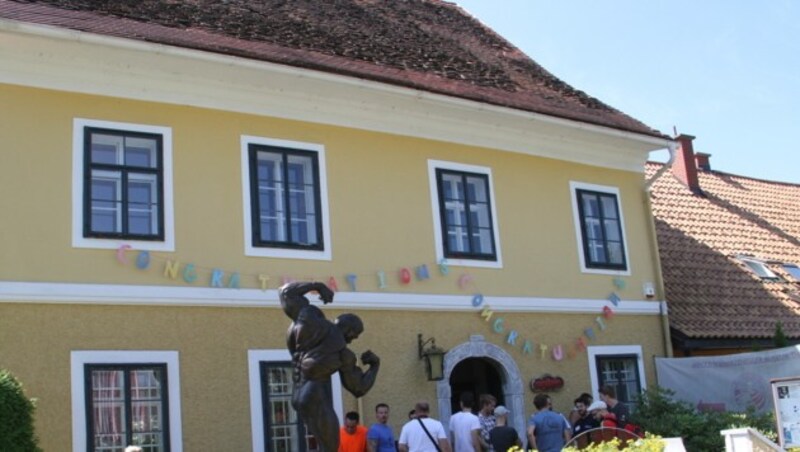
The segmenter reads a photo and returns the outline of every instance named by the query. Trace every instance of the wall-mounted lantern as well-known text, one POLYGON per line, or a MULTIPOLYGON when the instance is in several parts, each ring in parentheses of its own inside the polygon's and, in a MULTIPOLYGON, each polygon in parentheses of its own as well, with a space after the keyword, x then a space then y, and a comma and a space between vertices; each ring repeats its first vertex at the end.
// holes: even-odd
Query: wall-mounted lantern
POLYGON ((425 361, 427 377, 429 381, 438 381, 444 379, 444 356, 446 351, 436 346, 435 342, 435 338, 431 337, 423 342, 422 334, 418 334, 418 353, 419 359, 424 359, 425 361), (424 347, 430 343, 430 345, 426 348, 424 347))

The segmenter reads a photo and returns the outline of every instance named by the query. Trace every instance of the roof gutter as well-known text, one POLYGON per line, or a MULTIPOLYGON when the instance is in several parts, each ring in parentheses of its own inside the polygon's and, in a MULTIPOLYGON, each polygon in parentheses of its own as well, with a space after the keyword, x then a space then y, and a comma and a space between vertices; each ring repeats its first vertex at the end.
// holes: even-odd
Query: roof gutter
POLYGON ((677 152, 679 145, 676 141, 672 141, 668 143, 667 148, 669 152, 669 158, 667 162, 650 178, 645 181, 645 192, 649 193, 651 191, 652 187, 656 180, 660 178, 665 172, 671 168, 676 158, 677 152))

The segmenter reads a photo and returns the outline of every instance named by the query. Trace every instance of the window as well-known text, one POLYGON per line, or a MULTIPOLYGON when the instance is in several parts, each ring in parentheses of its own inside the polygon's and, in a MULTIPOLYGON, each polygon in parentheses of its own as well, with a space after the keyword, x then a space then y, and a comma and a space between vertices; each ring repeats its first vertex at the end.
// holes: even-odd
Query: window
POLYGON ((324 177, 324 163, 321 146, 300 143, 243 137, 243 169, 246 173, 246 221, 248 225, 245 231, 247 235, 246 255, 319 259, 330 259, 327 219, 327 204, 323 198, 325 191, 324 177))
POLYGON ((178 353, 173 351, 76 351, 71 353, 71 368, 73 432, 73 450, 105 452, 121 452, 129 445, 139 445, 147 452, 178 452, 182 451, 178 353))
POLYGON ((84 190, 84 237, 107 237, 158 240, 163 238, 163 178, 161 171, 162 140, 160 135, 125 132, 87 127, 85 131, 86 145, 85 158, 88 183, 84 190))
POLYGON ((429 170, 434 211, 435 227, 435 236, 438 260, 446 259, 450 264, 495 267, 501 266, 498 244, 498 236, 492 191, 491 173, 487 168, 436 161, 429 161, 429 170))
POLYGON ((266 246, 290 248, 320 249, 323 247, 319 211, 318 168, 315 153, 256 145, 250 145, 250 152, 252 216, 253 220, 253 241, 256 246, 266 246))
POLYGON ((795 280, 800 281, 800 267, 794 264, 783 264, 783 269, 792 276, 795 280))
POLYGON ((636 399, 646 385, 644 378, 644 372, 641 346, 593 346, 588 348, 589 362, 593 393, 597 394, 600 388, 604 386, 610 386, 615 389, 617 399, 628 407, 630 413, 634 411, 636 399))
POLYGON ((306 431, 306 427, 290 403, 295 384, 292 377, 293 368, 290 362, 261 362, 261 378, 263 399, 264 427, 268 441, 266 449, 269 452, 299 452, 314 451, 318 449, 316 439, 306 431))
POLYGON ((614 388, 618 401, 627 406, 630 413, 634 411, 636 398, 641 392, 641 386, 637 366, 637 357, 634 355, 618 355, 616 356, 604 356, 598 357, 596 361, 599 387, 608 386, 614 388))
POLYGON ((766 280, 775 281, 779 281, 780 279, 776 274, 767 267, 765 263, 759 260, 746 256, 737 256, 740 261, 745 264, 746 267, 762 279, 766 280))
POLYGON ((151 452, 169 451, 168 434, 168 409, 166 377, 166 369, 164 365, 96 365, 86 364, 86 412, 91 413, 88 425, 89 451, 122 451, 128 445, 141 446, 144 451, 151 452))
POLYGON ((619 194, 618 189, 611 187, 605 187, 572 182, 570 187, 573 192, 573 208, 576 221, 576 232, 582 247, 580 255, 582 269, 587 272, 620 271, 628 272, 627 257, 624 235, 624 223, 621 211, 619 207, 619 194))
POLYGON ((169 128, 77 119, 74 121, 73 166, 73 245, 77 247, 102 248, 113 248, 124 242, 133 244, 139 249, 174 251, 173 234, 171 167, 171 132, 169 128))
MULTIPOLYGON (((251 398, 251 423, 253 446, 253 451, 282 452, 312 452, 318 449, 315 438, 308 433, 306 427, 291 405, 291 396, 294 389, 293 370, 288 351, 282 350, 249 350, 248 355, 251 398)), ((334 375, 330 380, 329 390, 332 395, 334 409, 339 419, 343 419, 342 390, 339 375, 334 375)))

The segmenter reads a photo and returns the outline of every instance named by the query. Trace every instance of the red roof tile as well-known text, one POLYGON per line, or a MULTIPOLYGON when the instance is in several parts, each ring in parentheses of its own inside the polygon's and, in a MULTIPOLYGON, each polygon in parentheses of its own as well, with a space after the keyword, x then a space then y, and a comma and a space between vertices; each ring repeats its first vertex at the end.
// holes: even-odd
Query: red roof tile
MULTIPOLYGON (((800 282, 785 272, 780 263, 800 264, 800 185, 760 180, 708 170, 697 170, 702 194, 693 193, 668 171, 653 186, 651 197, 656 226, 671 327, 690 338, 741 339, 766 339, 774 337, 776 322, 780 321, 787 336, 800 339, 800 282), (738 255, 749 255, 766 262, 771 270, 780 276, 780 281, 761 280, 738 259, 738 255)), ((648 162, 646 175, 651 176, 663 165, 648 162)))
POLYGON ((439 0, 328 0, 145 0, 123 1, 61 0, 0 0, 0 18, 53 26, 94 33, 225 54, 356 77, 619 129, 645 135, 664 138, 659 132, 559 80, 515 47, 454 4, 439 0))

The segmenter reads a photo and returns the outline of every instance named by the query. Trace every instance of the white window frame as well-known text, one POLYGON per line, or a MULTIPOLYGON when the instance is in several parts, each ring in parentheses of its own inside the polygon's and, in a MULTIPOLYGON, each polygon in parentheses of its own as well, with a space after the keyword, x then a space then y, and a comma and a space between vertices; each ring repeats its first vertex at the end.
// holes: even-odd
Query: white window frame
POLYGON ((428 162, 429 184, 434 232, 434 243, 437 262, 446 261, 448 265, 457 266, 489 268, 503 268, 498 216, 497 216, 492 174, 491 168, 487 167, 429 159, 428 162), (436 169, 474 173, 486 175, 488 182, 488 195, 491 206, 492 230, 495 247, 495 260, 463 259, 457 259, 446 257, 444 253, 444 239, 442 235, 442 223, 436 169))
MULTIPOLYGON (((264 452, 265 448, 264 422, 262 409, 263 405, 263 398, 260 371, 260 362, 284 362, 291 361, 291 357, 288 351, 284 349, 250 349, 248 353, 248 371, 250 395, 251 431, 253 448, 253 452, 264 452)), ((341 383, 338 372, 331 376, 331 385, 333 400, 333 406, 338 419, 344 419, 341 383)))
POLYGON ((616 345, 614 346, 591 346, 587 347, 587 351, 591 384, 592 393, 595 397, 595 400, 599 400, 597 396, 599 393, 599 377, 597 373, 597 358, 604 356, 629 355, 636 355, 637 363, 637 369, 639 374, 642 391, 647 387, 646 376, 644 372, 644 365, 642 349, 641 345, 616 345))
POLYGON ((582 273, 602 274, 611 275, 631 275, 631 264, 629 256, 629 243, 626 232, 624 216, 622 206, 622 198, 618 187, 599 185, 574 181, 570 181, 569 185, 575 231, 577 240, 577 249, 580 267, 582 273), (587 267, 583 244, 584 242, 577 192, 579 190, 586 190, 610 194, 616 197, 618 211, 626 266, 625 270, 592 268, 587 267))
POLYGON ((332 257, 332 249, 330 229, 328 195, 324 146, 319 144, 243 135, 241 135, 241 160, 242 182, 244 225, 244 252, 246 256, 299 259, 330 261, 332 257), (252 239, 252 214, 249 159, 249 149, 252 144, 270 146, 316 152, 319 174, 320 218, 321 216, 323 250, 299 250, 282 248, 253 246, 252 239))
POLYGON ((90 351, 71 351, 72 434, 74 451, 87 451, 87 417, 86 408, 85 377, 84 372, 86 364, 164 364, 167 368, 167 381, 169 420, 169 435, 170 451, 175 452, 182 452, 181 392, 180 387, 179 355, 178 351, 137 351, 94 350, 90 351))
POLYGON ((172 137, 172 129, 168 127, 96 120, 79 118, 73 118, 73 125, 72 215, 72 246, 76 248, 109 249, 119 248, 122 244, 127 244, 138 250, 165 251, 175 251, 173 184, 172 157, 173 150, 172 137), (163 211, 164 223, 163 240, 157 241, 84 237, 84 188, 85 127, 92 127, 118 130, 124 132, 137 132, 161 135, 162 139, 163 183, 163 211))

